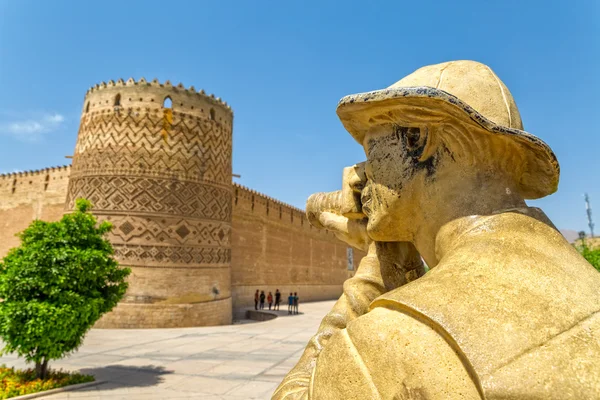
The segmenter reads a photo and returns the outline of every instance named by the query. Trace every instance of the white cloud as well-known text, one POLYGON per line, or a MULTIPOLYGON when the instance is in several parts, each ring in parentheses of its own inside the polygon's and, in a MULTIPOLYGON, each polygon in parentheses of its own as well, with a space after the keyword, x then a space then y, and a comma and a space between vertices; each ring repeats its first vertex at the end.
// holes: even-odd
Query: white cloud
POLYGON ((59 114, 56 114, 48 116, 48 121, 53 122, 60 123, 64 121, 64 116, 63 116, 59 114))
POLYGON ((44 134, 52 132, 56 130, 62 125, 65 120, 63 115, 56 113, 45 113, 47 114, 30 115, 19 118, 17 116, 13 116, 10 121, 4 121, 0 120, 0 134, 8 134, 20 140, 29 141, 39 141, 44 134))

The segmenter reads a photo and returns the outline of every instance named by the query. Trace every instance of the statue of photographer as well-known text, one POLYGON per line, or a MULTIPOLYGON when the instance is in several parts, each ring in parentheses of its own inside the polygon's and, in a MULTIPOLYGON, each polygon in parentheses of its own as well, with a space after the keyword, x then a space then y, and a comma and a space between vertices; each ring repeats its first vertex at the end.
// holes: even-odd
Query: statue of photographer
POLYGON ((355 176, 347 172, 346 185, 360 193, 360 210, 343 192, 320 196, 318 211, 307 207, 308 218, 316 225, 331 230, 348 243, 369 249, 356 274, 344 287, 344 293, 308 345, 297 366, 286 377, 273 396, 273 400, 410 399, 600 399, 600 274, 566 241, 540 209, 527 207, 525 199, 538 199, 557 191, 560 168, 553 152, 544 142, 523 130, 520 115, 510 92, 488 66, 471 61, 456 61, 421 68, 387 89, 343 97, 336 111, 345 127, 365 150, 368 162, 353 168, 355 176), (420 255, 432 269, 423 277, 420 255))

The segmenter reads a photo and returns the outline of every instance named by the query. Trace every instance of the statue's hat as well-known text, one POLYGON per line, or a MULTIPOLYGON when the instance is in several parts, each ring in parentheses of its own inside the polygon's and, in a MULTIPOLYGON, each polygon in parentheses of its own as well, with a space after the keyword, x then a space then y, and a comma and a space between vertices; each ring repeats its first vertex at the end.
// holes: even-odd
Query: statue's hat
POLYGON ((423 123, 444 123, 459 120, 471 133, 470 140, 491 142, 481 146, 484 151, 493 147, 514 149, 518 154, 513 154, 520 164, 512 171, 523 196, 528 199, 541 198, 557 191, 559 176, 559 165, 555 155, 548 145, 536 136, 524 131, 520 115, 512 95, 504 84, 488 66, 477 62, 462 60, 422 67, 386 89, 346 96, 338 103, 337 114, 348 131, 362 146, 365 133, 373 126, 391 122, 413 126, 423 123))

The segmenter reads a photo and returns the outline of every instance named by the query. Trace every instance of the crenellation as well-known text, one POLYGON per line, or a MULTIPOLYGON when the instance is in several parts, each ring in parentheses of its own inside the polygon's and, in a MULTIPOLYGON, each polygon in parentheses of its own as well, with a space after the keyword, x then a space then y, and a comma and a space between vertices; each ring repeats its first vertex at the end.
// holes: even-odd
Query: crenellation
MULTIPOLYGON (((308 223, 304 210, 303 210, 280 201, 262 193, 246 187, 237 183, 233 183, 234 191, 234 196, 233 208, 248 211, 259 216, 264 216, 267 220, 282 224, 296 227, 302 230, 312 230, 312 225, 308 223)), ((331 237, 335 236, 331 232, 324 230, 315 230, 316 235, 322 237, 331 237)))
POLYGON ((20 176, 36 176, 46 174, 49 172, 53 172, 57 170, 60 171, 65 171, 70 169, 70 165, 64 165, 62 166, 57 166, 49 167, 37 170, 19 171, 12 172, 6 173, 0 173, 0 179, 5 179, 9 177, 20 176))
POLYGON ((145 85, 139 85, 132 77, 125 83, 121 78, 115 84, 113 80, 106 84, 96 85, 88 90, 84 99, 84 111, 81 118, 99 113, 118 112, 131 108, 139 110, 143 109, 159 111, 164 110, 163 103, 168 97, 172 103, 171 107, 174 112, 181 112, 203 118, 208 118, 231 128, 232 124, 233 112, 229 104, 213 95, 207 95, 203 90, 198 93, 193 86, 188 89, 181 83, 174 87, 168 80, 162 85, 156 78, 149 84, 144 80, 145 85), (117 105, 116 97, 121 95, 117 105))
POLYGON ((264 199, 268 200, 274 204, 281 205, 288 209, 292 209, 301 214, 304 214, 305 211, 299 208, 293 206, 271 197, 267 195, 249 188, 238 183, 234 182, 232 187, 240 189, 240 194, 248 193, 256 195, 264 199))

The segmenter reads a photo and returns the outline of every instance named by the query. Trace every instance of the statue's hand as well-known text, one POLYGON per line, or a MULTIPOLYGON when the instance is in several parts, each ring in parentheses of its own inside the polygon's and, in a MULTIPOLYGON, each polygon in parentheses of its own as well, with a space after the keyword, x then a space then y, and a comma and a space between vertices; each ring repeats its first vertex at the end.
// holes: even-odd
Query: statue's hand
POLYGON ((367 252, 372 241, 369 237, 366 230, 367 224, 367 220, 366 218, 358 220, 353 219, 349 219, 343 216, 329 212, 322 212, 318 217, 321 224, 324 228, 333 232, 337 238, 352 246, 367 252))

